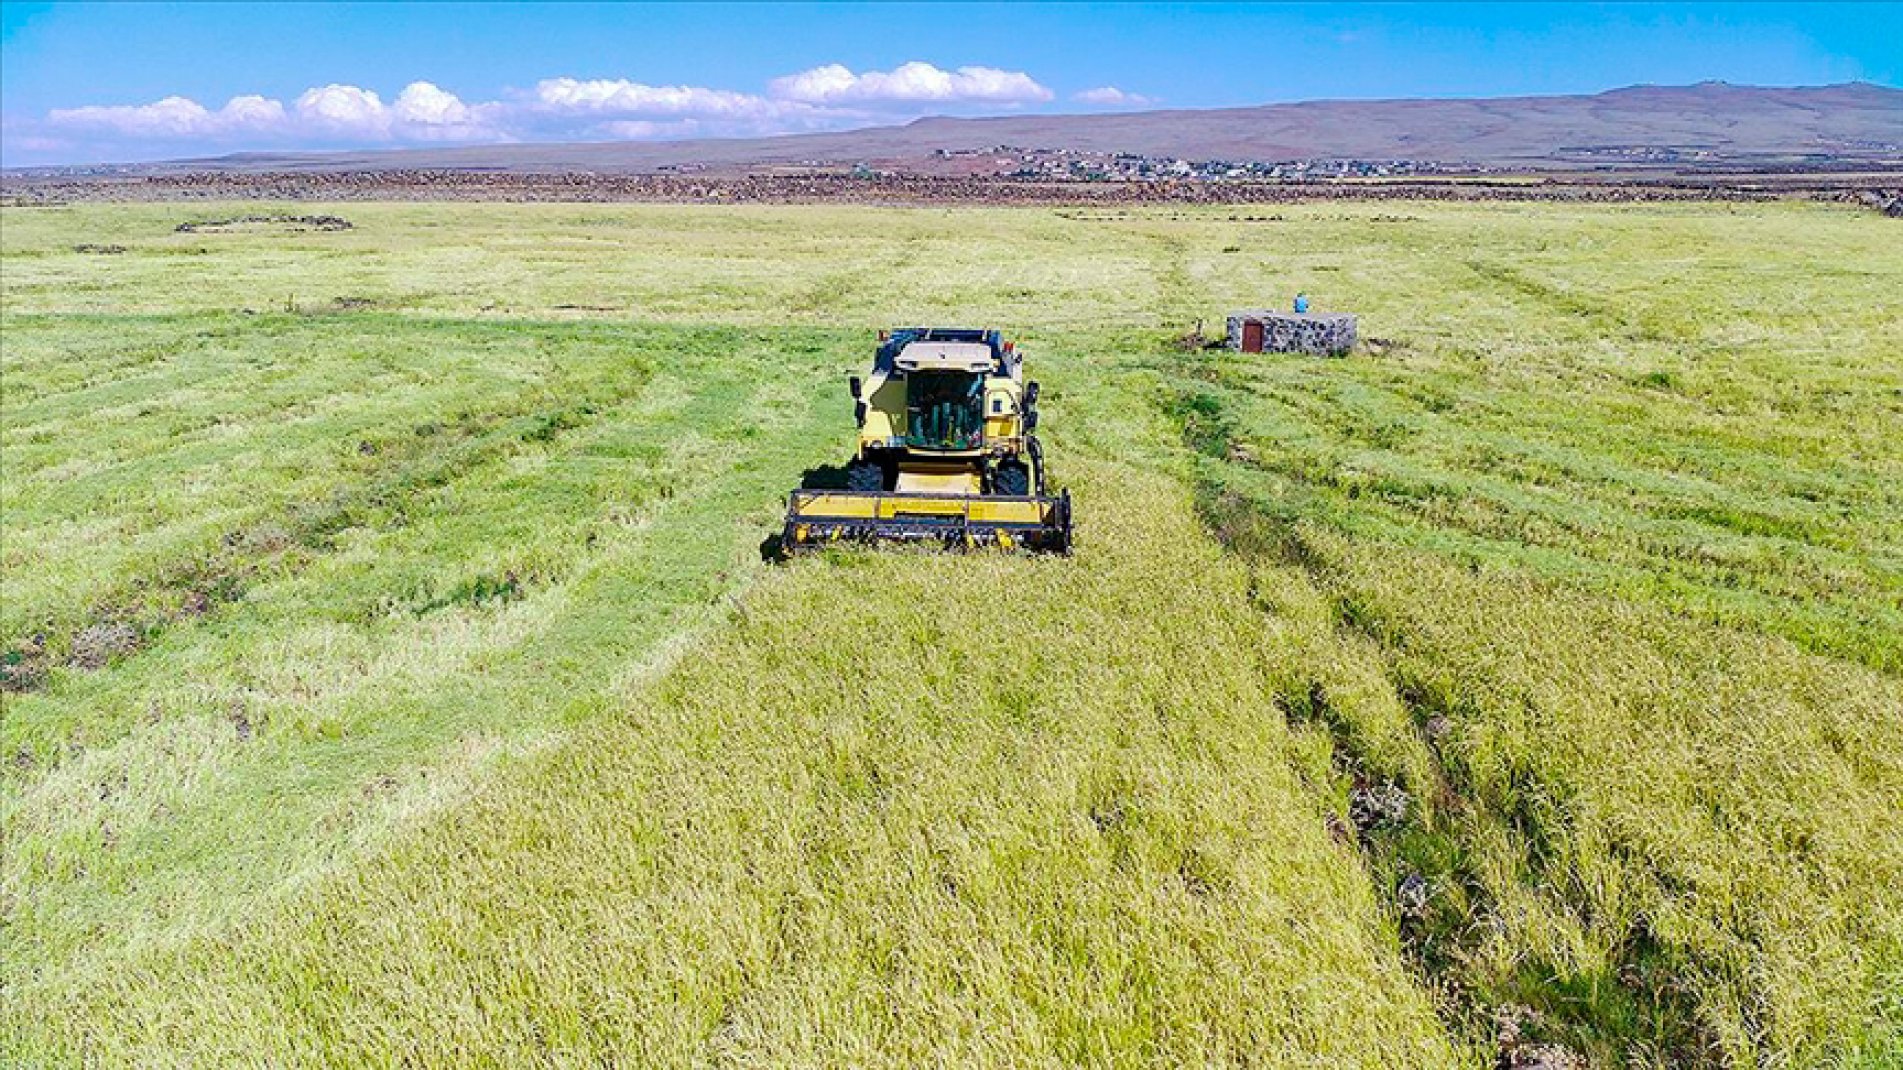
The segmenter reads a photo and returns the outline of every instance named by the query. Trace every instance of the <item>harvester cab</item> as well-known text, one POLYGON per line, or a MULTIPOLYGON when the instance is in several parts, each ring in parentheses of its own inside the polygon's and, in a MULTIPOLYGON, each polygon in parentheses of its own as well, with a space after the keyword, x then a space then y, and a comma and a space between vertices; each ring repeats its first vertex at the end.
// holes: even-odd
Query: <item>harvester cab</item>
POLYGON ((1042 450, 1036 435, 1038 385, 1024 382, 1021 355, 993 329, 907 328, 883 333, 869 377, 853 377, 849 384, 859 430, 857 454, 847 468, 844 490, 796 490, 792 494, 781 543, 792 552, 837 542, 934 542, 952 548, 987 546, 1067 553, 1072 536, 1069 493, 1047 494, 1042 450))

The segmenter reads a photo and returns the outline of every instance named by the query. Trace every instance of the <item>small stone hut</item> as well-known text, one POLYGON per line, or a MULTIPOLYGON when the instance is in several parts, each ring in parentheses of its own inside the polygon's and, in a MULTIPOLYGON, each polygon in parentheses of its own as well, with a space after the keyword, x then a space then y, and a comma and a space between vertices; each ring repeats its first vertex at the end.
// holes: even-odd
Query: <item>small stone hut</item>
POLYGON ((1268 310, 1231 312, 1227 320, 1228 346, 1240 352, 1279 352, 1334 356, 1344 355, 1355 346, 1357 338, 1357 317, 1351 314, 1329 313, 1302 313, 1268 310))

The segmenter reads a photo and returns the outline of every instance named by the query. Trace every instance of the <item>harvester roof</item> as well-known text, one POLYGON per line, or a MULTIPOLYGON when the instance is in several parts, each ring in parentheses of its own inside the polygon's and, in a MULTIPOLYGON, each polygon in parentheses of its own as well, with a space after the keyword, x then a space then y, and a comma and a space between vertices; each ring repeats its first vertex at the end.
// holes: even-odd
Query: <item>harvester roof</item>
POLYGON ((931 371, 958 371, 978 373, 990 371, 994 364, 993 350, 989 345, 977 342, 939 341, 914 341, 904 346, 893 361, 900 372, 931 371))
MULTIPOLYGON (((910 327, 894 329, 881 335, 881 343, 875 359, 875 371, 885 373, 921 370, 925 365, 910 368, 898 366, 899 356, 922 344, 941 346, 974 347, 986 353, 988 367, 998 367, 1008 370, 1013 367, 1016 357, 1007 347, 998 330, 978 328, 910 327)), ((971 370, 983 370, 971 365, 965 365, 971 370)), ((921 358, 928 350, 920 349, 921 358)))

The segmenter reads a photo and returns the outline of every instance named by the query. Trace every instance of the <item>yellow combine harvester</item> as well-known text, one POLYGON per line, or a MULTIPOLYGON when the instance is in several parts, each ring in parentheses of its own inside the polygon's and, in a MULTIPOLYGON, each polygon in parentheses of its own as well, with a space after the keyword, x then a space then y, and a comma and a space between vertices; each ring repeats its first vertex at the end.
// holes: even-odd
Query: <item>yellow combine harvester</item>
POLYGON ((859 453, 847 468, 845 489, 797 489, 791 496, 781 545, 792 552, 839 542, 927 542, 958 549, 987 546, 1068 553, 1072 530, 1069 493, 1047 496, 1041 447, 1036 437, 1038 384, 1023 381, 1021 355, 994 330, 910 327, 882 334, 870 379, 849 381, 859 428, 859 453))

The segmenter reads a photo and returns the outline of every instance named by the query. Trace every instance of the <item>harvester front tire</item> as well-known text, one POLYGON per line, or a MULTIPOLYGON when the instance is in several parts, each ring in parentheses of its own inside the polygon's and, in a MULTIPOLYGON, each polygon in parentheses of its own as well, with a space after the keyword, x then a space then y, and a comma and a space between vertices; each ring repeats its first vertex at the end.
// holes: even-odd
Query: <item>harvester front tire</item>
POLYGON ((992 482, 995 493, 1008 496, 1025 496, 1030 494, 1030 469, 1024 462, 1016 460, 1006 460, 998 464, 994 470, 992 482))
POLYGON ((864 461, 854 461, 847 466, 847 490, 856 493, 878 493, 884 491, 884 472, 880 465, 864 461))

